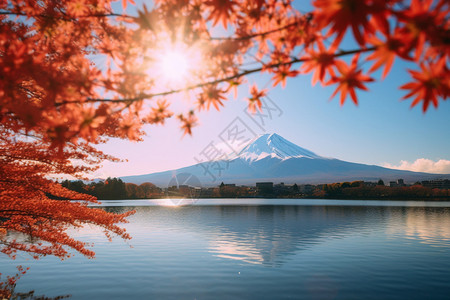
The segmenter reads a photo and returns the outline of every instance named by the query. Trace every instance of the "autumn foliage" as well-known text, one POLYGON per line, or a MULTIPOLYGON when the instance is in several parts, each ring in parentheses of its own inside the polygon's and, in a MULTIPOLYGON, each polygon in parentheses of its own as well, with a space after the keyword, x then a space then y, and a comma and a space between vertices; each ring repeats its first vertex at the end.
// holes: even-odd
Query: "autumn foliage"
MULTIPOLYGON (((349 97, 358 105, 358 90, 368 90, 377 70, 382 69, 382 78, 386 77, 397 59, 407 61, 418 66, 410 71, 410 82, 399 83, 413 106, 421 104, 424 113, 431 103, 435 108, 448 97, 450 88, 449 55, 450 8, 448 0, 312 0, 313 12, 298 11, 301 2, 266 0, 159 0, 150 8, 145 5, 136 8, 132 0, 123 0, 122 5, 112 4, 110 0, 9 0, 0 0, 0 230, 1 252, 13 256, 17 249, 39 255, 49 254, 66 257, 68 246, 88 256, 94 255, 83 243, 72 239, 65 231, 68 227, 95 224, 103 227, 107 233, 130 238, 117 224, 125 220, 126 215, 113 215, 86 205, 96 199, 68 191, 50 179, 49 175, 68 174, 79 178, 96 169, 102 160, 112 158, 93 148, 111 137, 139 140, 143 134, 142 127, 146 124, 164 124, 165 119, 176 115, 184 132, 190 134, 197 123, 196 112, 212 108, 219 110, 240 86, 251 81, 250 74, 269 73, 273 86, 285 86, 288 78, 313 73, 312 83, 335 86, 333 97, 339 93, 341 105, 349 97), (161 63, 167 53, 181 53, 186 59, 185 73, 175 69, 172 73, 180 73, 177 83, 163 76, 161 63), (178 96, 188 99, 191 109, 180 111, 175 104, 178 96), (55 199, 83 199, 87 202, 73 202, 55 199), (14 232, 19 232, 32 238, 15 237, 14 232), (352 41, 343 43, 347 36, 352 41)), ((269 92, 252 84, 247 98, 250 111, 261 109, 261 99, 269 92)))

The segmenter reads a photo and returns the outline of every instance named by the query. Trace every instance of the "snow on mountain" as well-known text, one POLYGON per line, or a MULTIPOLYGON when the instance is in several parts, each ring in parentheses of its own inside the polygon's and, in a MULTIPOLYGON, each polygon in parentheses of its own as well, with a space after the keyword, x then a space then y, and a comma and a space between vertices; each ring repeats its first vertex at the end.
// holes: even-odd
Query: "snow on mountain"
POLYGON ((274 134, 267 134, 261 135, 249 142, 250 143, 238 153, 238 157, 249 162, 254 162, 263 159, 267 157, 276 158, 283 160, 291 158, 302 158, 317 159, 322 157, 308 150, 298 146, 287 140, 277 134, 273 133, 274 134))
POLYGON ((376 181, 381 178, 386 181, 395 180, 401 178, 408 182, 412 182, 437 178, 450 178, 450 175, 421 173, 390 169, 378 166, 348 162, 336 159, 323 157, 290 142, 276 134, 264 134, 252 140, 233 158, 226 160, 216 160, 197 164, 174 170, 141 175, 121 177, 123 181, 139 184, 146 182, 151 182, 163 188, 173 184, 176 174, 188 174, 187 178, 195 177, 201 182, 202 186, 216 186, 221 182, 249 185, 253 185, 260 181, 267 181, 291 183, 325 183, 360 180, 369 181, 376 181))

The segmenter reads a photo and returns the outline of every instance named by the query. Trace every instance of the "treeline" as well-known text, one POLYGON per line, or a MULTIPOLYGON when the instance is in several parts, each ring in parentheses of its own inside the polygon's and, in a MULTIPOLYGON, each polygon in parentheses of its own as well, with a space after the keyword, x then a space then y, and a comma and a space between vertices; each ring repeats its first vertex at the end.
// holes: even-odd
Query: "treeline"
POLYGON ((158 198, 162 197, 162 190, 149 182, 138 185, 131 183, 126 183, 117 178, 108 178, 104 181, 92 182, 86 185, 82 180, 74 181, 64 180, 61 184, 62 186, 74 191, 91 195, 96 197, 101 200, 137 199, 141 199, 158 198))
POLYGON ((205 189, 201 192, 200 198, 240 198, 245 197, 286 198, 298 198, 333 199, 390 200, 394 199, 403 200, 426 199, 444 199, 448 200, 450 197, 450 190, 426 187, 419 183, 409 186, 401 186, 395 187, 385 186, 381 179, 378 183, 359 181, 312 185, 308 184, 304 185, 276 185, 264 189, 260 189, 252 187, 232 186, 222 184, 218 187, 205 189))
POLYGON ((371 185, 367 185, 361 181, 355 181, 353 182, 345 182, 329 184, 324 184, 322 187, 322 192, 316 191, 315 195, 319 198, 350 199, 411 199, 442 198, 450 198, 450 189, 434 189, 418 184, 408 186, 390 187, 383 184, 371 185))
POLYGON ((278 198, 308 198, 331 199, 347 199, 388 200, 397 199, 401 200, 416 199, 450 199, 450 190, 426 187, 418 183, 411 186, 403 186, 393 187, 385 186, 382 180, 377 183, 358 181, 316 185, 286 185, 280 184, 263 188, 241 186, 237 186, 233 184, 226 185, 223 183, 216 187, 202 188, 197 188, 186 186, 173 186, 163 190, 149 182, 138 185, 131 183, 126 183, 117 178, 109 178, 104 181, 92 182, 87 184, 82 181, 73 181, 65 180, 61 184, 68 189, 94 196, 101 200, 130 199, 145 199, 169 197, 222 198, 248 198, 255 197, 278 198))

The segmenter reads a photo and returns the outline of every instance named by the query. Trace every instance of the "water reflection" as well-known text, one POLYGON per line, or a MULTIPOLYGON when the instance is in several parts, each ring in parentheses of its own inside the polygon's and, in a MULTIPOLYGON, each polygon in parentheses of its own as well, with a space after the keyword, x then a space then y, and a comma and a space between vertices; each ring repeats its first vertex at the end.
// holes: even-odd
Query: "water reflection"
POLYGON ((332 240, 359 235, 367 235, 376 231, 385 233, 393 239, 401 236, 419 240, 424 243, 437 246, 448 247, 450 242, 450 208, 397 207, 331 206, 263 206, 201 206, 179 207, 106 207, 107 210, 119 213, 134 209, 138 212, 131 218, 127 228, 133 236, 139 238, 147 231, 162 230, 200 235, 199 239, 207 241, 207 249, 210 254, 219 258, 253 264, 262 264, 268 266, 280 266, 298 252, 332 240))
POLYGON ((49 256, 37 261, 28 261, 20 257, 15 261, 0 260, 3 274, 12 274, 17 264, 31 266, 30 272, 19 281, 18 292, 36 289, 38 294, 55 295, 72 294, 75 299, 319 299, 447 299, 450 292, 448 280, 450 276, 450 208, 422 208, 418 207, 262 205, 258 206, 191 206, 187 207, 125 206, 104 208, 110 211, 121 212, 136 209, 136 213, 125 226, 133 238, 130 242, 132 248, 118 238, 109 243, 100 230, 85 228, 76 233, 78 239, 95 243, 96 259, 91 261, 77 255, 63 262, 49 256))
POLYGON ((411 239, 417 240, 422 243, 438 247, 448 247, 450 244, 450 219, 449 217, 450 209, 446 208, 436 209, 438 208, 411 208, 407 209, 400 209, 392 211, 392 215, 387 226, 387 233, 393 237, 404 236, 411 239))
POLYGON ((251 263, 256 264, 263 263, 264 259, 259 249, 253 245, 248 243, 240 243, 235 241, 236 237, 227 240, 223 239, 211 242, 208 249, 218 257, 228 259, 239 260, 243 262, 251 263))
MULTIPOLYGON (((353 225, 355 221, 355 217, 361 221, 360 216, 365 215, 365 208, 356 208, 349 213, 349 210, 336 207, 308 207, 286 206, 276 207, 263 206, 242 208, 230 207, 219 207, 217 215, 221 225, 216 228, 210 236, 209 251, 214 255, 218 257, 236 260, 256 264, 263 264, 269 266, 276 266, 282 264, 298 251, 311 248, 330 239, 335 239, 362 232, 368 227, 367 222, 357 228, 353 225)), ((207 231, 212 232, 211 227, 207 231)))
MULTIPOLYGON (((305 207, 287 206, 194 206, 179 208, 155 207, 138 207, 136 215, 132 217, 127 227, 131 234, 138 237, 146 230, 164 230, 172 232, 183 232, 200 235, 200 239, 207 241, 209 253, 220 258, 229 259, 254 264, 263 264, 269 266, 282 265, 290 256, 303 249, 308 249, 317 244, 351 235, 363 233, 381 226, 379 219, 374 217, 383 215, 384 209, 380 208, 352 207, 354 208, 342 207, 310 206, 305 207)), ((115 212, 127 211, 132 208, 106 208, 115 212)))

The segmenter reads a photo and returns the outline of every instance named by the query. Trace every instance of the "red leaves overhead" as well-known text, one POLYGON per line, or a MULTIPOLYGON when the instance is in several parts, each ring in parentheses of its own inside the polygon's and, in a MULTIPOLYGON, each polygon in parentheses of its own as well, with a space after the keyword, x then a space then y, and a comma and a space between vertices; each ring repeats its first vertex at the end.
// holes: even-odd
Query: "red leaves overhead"
MULTIPOLYGON (((77 143, 81 141, 94 142, 103 136, 115 136, 139 140, 143 123, 161 124, 173 114, 157 105, 158 100, 171 101, 170 95, 187 89, 197 102, 191 106, 197 111, 214 107, 218 111, 232 91, 223 87, 230 82, 238 82, 233 87, 234 92, 241 83, 235 80, 260 71, 272 73, 272 86, 287 84, 288 78, 311 72, 313 85, 318 81, 338 84, 336 73, 338 57, 370 52, 364 59, 370 61, 369 73, 383 68, 382 78, 387 76, 396 59, 413 60, 419 65, 428 63, 431 67, 443 58, 448 60, 449 5, 447 1, 421 1, 379 0, 313 0, 314 11, 303 14, 293 8, 288 1, 237 1, 229 0, 187 1, 181 0, 159 1, 152 7, 143 6, 132 16, 115 16, 109 1, 82 0, 61 2, 55 1, 27 2, 13 0, 14 6, 4 6, 4 10, 12 15, 1 15, 0 45, 1 49, 0 68, 4 76, 0 82, 0 95, 2 99, 2 114, 9 114, 8 121, 15 130, 38 133, 55 147, 63 147, 66 142, 77 143), (158 61, 176 45, 180 45, 189 67, 188 82, 179 88, 164 86, 158 77, 158 61), (346 33, 353 36, 359 48, 353 49, 342 49, 341 41, 346 33), (101 116, 92 113, 96 103, 104 103, 108 108, 108 114, 101 116), (222 38, 212 37, 218 24, 223 25, 230 36, 222 38), (97 66, 91 59, 90 55, 105 61, 97 66), (23 14, 28 16, 27 23, 14 17, 23 14)), ((123 8, 134 1, 122 1, 123 8)))
POLYGON ((272 79, 273 81, 273 86, 277 86, 280 82, 283 88, 286 86, 286 81, 288 77, 296 77, 299 73, 299 71, 295 70, 291 70, 291 66, 289 65, 282 65, 276 68, 275 68, 274 72, 275 74, 272 79))
POLYGON ((224 95, 225 91, 221 90, 216 86, 218 85, 208 85, 204 87, 203 86, 203 91, 199 96, 198 100, 198 104, 199 110, 205 108, 209 110, 211 105, 213 105, 214 106, 216 110, 220 110, 220 106, 223 106, 223 100, 226 100, 226 97, 224 95))
POLYGON ((319 79, 323 84, 325 77, 327 71, 329 75, 333 76, 335 75, 334 70, 334 66, 336 62, 335 57, 335 49, 333 48, 327 50, 320 39, 319 41, 318 39, 317 44, 319 51, 315 51, 314 49, 309 48, 305 51, 310 55, 304 58, 307 60, 303 63, 302 67, 305 73, 315 70, 313 75, 312 82, 314 86, 319 79))
MULTIPOLYGON (((373 0, 317 0, 312 3, 317 9, 314 15, 316 21, 320 28, 324 28, 330 25, 328 35, 337 34, 333 45, 338 45, 341 41, 348 27, 350 27, 357 42, 361 45, 365 45, 365 36, 373 32, 374 29, 368 18, 374 11, 372 4, 373 0)), ((377 3, 382 1, 376 1, 377 3)))
POLYGON ((183 130, 183 135, 189 134, 190 136, 192 133, 192 128, 196 126, 197 124, 197 120, 198 120, 193 111, 191 111, 186 115, 188 116, 185 116, 181 114, 178 117, 178 119, 182 122, 182 126, 181 127, 183 130))
POLYGON ((171 117, 173 114, 172 112, 168 110, 169 104, 166 100, 158 100, 157 105, 157 107, 152 107, 151 112, 147 118, 149 123, 154 124, 164 124, 164 123, 166 119, 171 117))
POLYGON ((406 51, 402 42, 399 37, 393 36, 388 36, 387 40, 384 43, 375 37, 371 37, 369 41, 378 48, 374 51, 371 55, 367 57, 367 60, 377 60, 372 66, 368 72, 372 72, 378 69, 385 64, 384 72, 383 70, 382 78, 385 78, 391 69, 395 59, 398 56, 406 60, 413 60, 407 55, 408 51, 406 51))
POLYGON ((362 71, 358 69, 357 62, 359 56, 355 56, 352 61, 351 65, 349 66, 344 62, 340 60, 336 61, 336 66, 341 76, 333 76, 330 81, 327 82, 326 85, 334 84, 338 83, 338 86, 334 92, 331 97, 332 98, 339 92, 341 93, 340 104, 343 105, 345 101, 348 93, 351 97, 355 105, 359 104, 358 103, 355 88, 364 90, 368 90, 364 84, 364 82, 370 82, 374 80, 366 75, 362 74, 362 71))
POLYGON ((407 9, 396 12, 398 19, 402 24, 400 31, 402 35, 402 40, 412 51, 415 47, 415 59, 419 60, 423 52, 426 42, 430 43, 431 49, 436 47, 447 52, 447 56, 449 49, 448 41, 450 26, 448 19, 449 11, 449 2, 444 0, 439 1, 437 5, 433 7, 433 0, 426 0, 422 1, 418 0, 412 0, 409 8, 407 9))
POLYGON ((422 109, 425 112, 431 102, 436 108, 438 105, 438 98, 441 97, 445 100, 450 94, 450 73, 445 64, 445 60, 441 59, 438 64, 432 66, 423 63, 420 65, 421 71, 410 70, 409 72, 415 81, 402 85, 400 89, 410 90, 410 92, 402 98, 406 99, 411 97, 415 97, 411 105, 413 107, 423 101, 422 109))
POLYGON ((248 98, 248 108, 250 112, 254 113, 258 110, 262 111, 261 110, 262 108, 262 104, 261 99, 265 97, 267 95, 267 91, 266 89, 260 90, 258 90, 258 86, 255 85, 251 86, 250 91, 251 97, 248 98))
POLYGON ((208 18, 208 20, 213 20, 213 25, 215 25, 219 22, 221 21, 224 28, 226 29, 227 25, 230 20, 230 16, 233 14, 234 10, 234 6, 236 6, 236 1, 232 0, 211 0, 209 1, 205 1, 204 4, 212 7, 212 10, 208 18))

